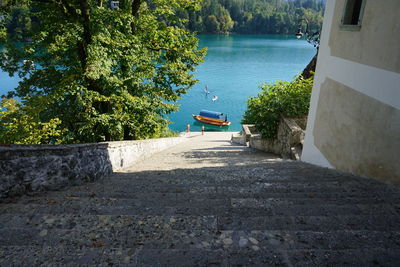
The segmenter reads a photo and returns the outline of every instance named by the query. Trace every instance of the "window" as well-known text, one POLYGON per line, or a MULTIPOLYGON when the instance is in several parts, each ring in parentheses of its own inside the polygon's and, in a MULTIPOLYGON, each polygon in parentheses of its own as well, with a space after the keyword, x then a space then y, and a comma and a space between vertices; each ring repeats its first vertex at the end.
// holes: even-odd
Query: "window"
POLYGON ((359 26, 361 25, 362 15, 364 7, 365 1, 367 0, 347 0, 344 12, 342 21, 342 25, 354 25, 359 26))

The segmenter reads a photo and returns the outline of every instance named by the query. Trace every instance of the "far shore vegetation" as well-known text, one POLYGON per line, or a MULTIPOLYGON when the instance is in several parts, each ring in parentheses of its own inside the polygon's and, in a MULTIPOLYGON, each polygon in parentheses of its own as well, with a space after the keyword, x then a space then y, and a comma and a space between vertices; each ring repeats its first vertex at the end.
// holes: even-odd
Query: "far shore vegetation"
POLYGON ((203 0, 201 10, 193 11, 179 11, 180 17, 188 19, 183 25, 190 30, 200 33, 207 33, 224 34, 228 33, 249 34, 293 34, 297 31, 298 24, 301 19, 307 19, 310 31, 318 31, 321 27, 325 5, 323 0, 203 0))

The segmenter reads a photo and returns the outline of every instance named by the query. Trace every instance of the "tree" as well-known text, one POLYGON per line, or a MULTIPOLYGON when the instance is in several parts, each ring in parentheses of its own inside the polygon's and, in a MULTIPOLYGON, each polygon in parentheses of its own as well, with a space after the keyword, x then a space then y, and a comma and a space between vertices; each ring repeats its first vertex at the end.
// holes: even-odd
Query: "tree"
POLYGON ((229 15, 225 15, 219 18, 220 28, 220 32, 225 33, 229 33, 233 27, 234 26, 234 22, 233 21, 229 15))
MULTIPOLYGON (((27 105, 39 98, 45 98, 45 109, 40 109, 38 117, 42 123, 56 119, 60 121, 60 129, 65 129, 75 142, 91 142, 130 139, 138 139, 158 136, 169 123, 164 115, 176 110, 177 106, 173 102, 180 98, 196 81, 193 73, 197 64, 202 61, 206 51, 197 49, 198 39, 192 34, 177 25, 183 25, 184 21, 176 16, 177 10, 194 12, 199 9, 199 0, 121 0, 119 9, 113 10, 108 7, 108 1, 98 0, 21 0, 28 8, 29 16, 40 22, 26 33, 31 42, 17 45, 8 37, 4 44, 6 49, 2 53, 0 67, 12 75, 17 74, 24 79, 15 90, 15 95, 23 99, 23 104, 27 105)), ((11 14, 18 6, 10 4, 2 8, 5 14, 11 14)))
POLYGON ((29 16, 29 11, 28 6, 25 5, 14 8, 12 11, 12 13, 9 19, 10 19, 8 27, 8 31, 11 39, 16 42, 24 41, 26 38, 25 34, 30 30, 31 30, 31 19, 29 16))
POLYGON ((207 32, 212 33, 219 33, 220 29, 220 25, 217 19, 214 15, 211 15, 207 17, 205 21, 205 27, 207 32))

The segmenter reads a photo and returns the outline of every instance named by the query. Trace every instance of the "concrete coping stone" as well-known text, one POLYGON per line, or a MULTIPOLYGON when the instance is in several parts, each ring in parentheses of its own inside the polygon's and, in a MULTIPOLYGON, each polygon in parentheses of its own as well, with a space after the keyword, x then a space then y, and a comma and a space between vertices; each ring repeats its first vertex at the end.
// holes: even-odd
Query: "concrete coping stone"
POLYGON ((98 144, 103 144, 107 145, 108 148, 122 147, 126 146, 135 145, 146 143, 152 143, 157 140, 158 141, 166 140, 181 139, 185 137, 180 136, 178 137, 174 137, 160 138, 154 139, 136 140, 119 141, 107 142, 102 142, 98 144))
POLYGON ((294 119, 284 117, 283 120, 286 125, 293 131, 304 131, 301 128, 294 119))
POLYGON ((119 147, 123 146, 132 145, 143 143, 151 143, 157 140, 163 140, 180 139, 185 137, 170 137, 168 138, 148 139, 144 140, 140 140, 118 141, 103 142, 95 143, 73 144, 51 145, 0 145, 0 152, 15 151, 30 151, 51 150, 81 150, 97 148, 119 147))

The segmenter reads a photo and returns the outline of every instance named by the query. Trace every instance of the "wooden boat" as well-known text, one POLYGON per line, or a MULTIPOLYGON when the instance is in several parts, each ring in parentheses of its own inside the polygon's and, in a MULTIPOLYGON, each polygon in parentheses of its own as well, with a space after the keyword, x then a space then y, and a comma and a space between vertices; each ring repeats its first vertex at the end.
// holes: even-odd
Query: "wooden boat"
POLYGON ((192 115, 194 119, 200 122, 207 124, 219 126, 228 126, 232 123, 230 122, 218 119, 213 118, 205 117, 198 115, 192 115))
POLYGON ((198 121, 202 123, 218 126, 228 126, 232 123, 227 121, 227 117, 225 117, 225 120, 221 120, 220 117, 223 116, 223 113, 219 112, 205 110, 201 110, 200 113, 200 115, 192 115, 195 120, 198 121))

